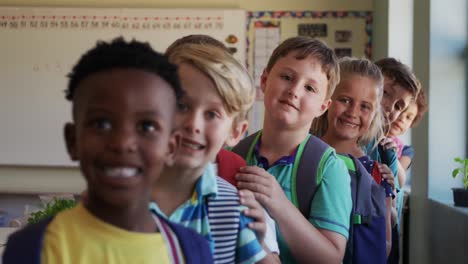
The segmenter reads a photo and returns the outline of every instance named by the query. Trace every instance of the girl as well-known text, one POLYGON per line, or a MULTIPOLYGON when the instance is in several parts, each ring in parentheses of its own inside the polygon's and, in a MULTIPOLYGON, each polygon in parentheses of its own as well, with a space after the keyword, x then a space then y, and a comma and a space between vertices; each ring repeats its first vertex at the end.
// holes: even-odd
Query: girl
MULTIPOLYGON (((366 155, 363 149, 373 138, 380 138, 383 136, 380 103, 383 92, 383 77, 378 67, 373 63, 366 59, 360 59, 345 57, 340 60, 340 82, 332 96, 332 102, 327 112, 313 123, 312 128, 312 133, 318 136, 331 146, 335 148, 337 153, 349 154, 359 159, 369 173, 372 173, 372 168, 375 163, 366 155)), ((387 197, 385 201, 386 212, 385 217, 385 223, 386 245, 382 247, 377 247, 385 249, 387 257, 391 248, 391 231, 392 225, 391 216, 396 217, 396 212, 393 207, 392 196, 393 193, 391 189, 387 191, 387 197)), ((391 186, 393 183, 393 175, 390 169, 386 165, 378 164, 376 169, 387 182, 391 186)), ((384 256, 379 258, 383 262, 385 259, 385 255, 379 254, 384 256)), ((347 260, 345 256, 345 263, 347 260)))

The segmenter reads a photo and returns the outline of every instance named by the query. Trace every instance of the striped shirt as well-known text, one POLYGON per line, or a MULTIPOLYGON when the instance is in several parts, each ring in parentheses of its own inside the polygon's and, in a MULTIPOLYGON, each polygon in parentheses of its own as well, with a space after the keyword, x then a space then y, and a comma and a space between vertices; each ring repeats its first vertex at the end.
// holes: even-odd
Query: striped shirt
MULTIPOLYGON (((212 164, 208 164, 202 176, 198 179, 193 193, 191 199, 179 206, 167 219, 193 229, 208 240, 216 263, 224 263, 226 259, 233 255, 233 252, 224 252, 225 249, 230 248, 229 245, 215 245, 215 240, 213 233, 219 234, 225 231, 227 243, 229 239, 228 235, 233 235, 229 222, 225 230, 216 230, 216 232, 212 232, 210 222, 217 221, 216 217, 221 217, 213 212, 218 209, 225 211, 222 199, 218 202, 211 202, 211 209, 208 205, 208 200, 212 197, 219 198, 223 196, 238 195, 234 187, 228 183, 216 176, 212 164), (208 219, 210 209, 210 215, 213 219, 208 219)), ((234 255, 236 263, 254 263, 264 258, 266 254, 256 237, 255 233, 246 226, 253 220, 240 213, 246 208, 238 205, 232 213, 239 216, 238 228, 235 234, 237 236, 234 255)), ((165 216, 159 208, 156 203, 151 203, 150 207, 161 215, 165 216)), ((215 228, 223 228, 219 226, 215 228)))

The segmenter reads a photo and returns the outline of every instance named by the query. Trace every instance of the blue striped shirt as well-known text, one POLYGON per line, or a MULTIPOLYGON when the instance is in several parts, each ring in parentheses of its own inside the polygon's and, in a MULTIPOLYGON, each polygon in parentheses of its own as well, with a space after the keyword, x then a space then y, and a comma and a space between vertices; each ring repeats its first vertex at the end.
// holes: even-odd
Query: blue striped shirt
MULTIPOLYGON (((210 242, 210 246, 213 253, 215 252, 215 246, 210 227, 210 222, 208 218, 208 197, 214 196, 218 195, 220 189, 228 187, 222 185, 218 186, 218 182, 212 164, 208 164, 201 177, 197 180, 195 188, 191 198, 181 205, 167 218, 172 221, 193 229, 206 238, 210 242)), ((252 222, 253 220, 241 213, 246 207, 238 206, 235 213, 240 217, 235 250, 235 255, 236 263, 253 263, 257 262, 265 257, 266 253, 263 249, 254 232, 247 227, 248 223, 252 222)), ((161 215, 166 217, 159 208, 156 203, 152 202, 149 206, 161 215)), ((230 252, 225 252, 227 257, 230 252)), ((230 185, 226 181, 225 184, 230 185)))

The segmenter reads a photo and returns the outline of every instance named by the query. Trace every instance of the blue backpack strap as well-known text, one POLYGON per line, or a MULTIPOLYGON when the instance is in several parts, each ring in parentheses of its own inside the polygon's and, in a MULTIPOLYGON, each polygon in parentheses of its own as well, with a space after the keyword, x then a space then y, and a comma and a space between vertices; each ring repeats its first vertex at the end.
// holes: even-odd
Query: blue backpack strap
POLYGON ((240 156, 246 160, 248 166, 249 165, 253 165, 248 162, 250 161, 253 154, 253 150, 258 139, 261 135, 261 131, 259 131, 245 138, 238 143, 232 150, 232 151, 240 156))
POLYGON ((183 252, 184 256, 185 263, 189 264, 195 264, 214 263, 210 248, 207 240, 199 234, 192 230, 175 223, 169 221, 162 217, 158 217, 162 222, 170 227, 177 237, 180 246, 183 252))
POLYGON ((210 226, 210 232, 215 245, 214 252, 214 259, 216 263, 235 263, 237 239, 239 234, 240 216, 240 209, 239 211, 240 202, 237 189, 222 178, 217 177, 217 182, 218 192, 216 196, 212 196, 207 199, 208 207, 208 218, 210 226))
POLYGON ((53 217, 51 217, 41 221, 37 223, 28 225, 22 229, 16 232, 9 236, 3 256, 3 264, 15 264, 20 263, 37 264, 41 264, 41 257, 42 245, 46 229, 50 222, 52 221, 53 217))
POLYGON ((320 183, 322 179, 322 173, 321 169, 324 163, 333 150, 329 145, 314 135, 309 135, 308 139, 303 146, 303 150, 300 144, 296 155, 296 159, 293 170, 292 189, 292 198, 293 202, 305 218, 309 218, 310 209, 313 198, 316 192, 317 187, 320 183))

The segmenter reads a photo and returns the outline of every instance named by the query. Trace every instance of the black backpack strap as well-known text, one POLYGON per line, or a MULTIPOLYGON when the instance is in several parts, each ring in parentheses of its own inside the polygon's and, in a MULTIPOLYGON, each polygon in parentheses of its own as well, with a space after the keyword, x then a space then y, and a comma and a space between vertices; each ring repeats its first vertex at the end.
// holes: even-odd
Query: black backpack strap
POLYGON ((53 217, 51 217, 41 221, 37 223, 28 225, 22 229, 16 232, 9 236, 3 256, 3 264, 9 264, 23 263, 40 264, 41 262, 41 256, 42 246, 44 235, 48 225, 52 221, 53 217))
POLYGON ((333 150, 330 146, 316 136, 310 135, 310 136, 303 149, 302 153, 296 153, 301 155, 296 173, 296 190, 295 194, 297 198, 297 207, 305 218, 309 219, 311 203, 315 194, 322 177, 322 173, 319 169, 322 164, 333 150))
MULTIPOLYGON (((250 158, 251 157, 248 157, 250 150, 254 147, 253 144, 259 133, 261 133, 261 131, 257 131, 257 132, 251 135, 250 135, 239 142, 232 150, 232 151, 240 156, 245 159, 247 163, 250 158)), ((248 165, 252 165, 253 164, 246 164, 248 165)))

